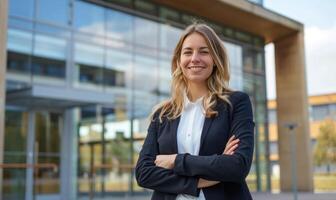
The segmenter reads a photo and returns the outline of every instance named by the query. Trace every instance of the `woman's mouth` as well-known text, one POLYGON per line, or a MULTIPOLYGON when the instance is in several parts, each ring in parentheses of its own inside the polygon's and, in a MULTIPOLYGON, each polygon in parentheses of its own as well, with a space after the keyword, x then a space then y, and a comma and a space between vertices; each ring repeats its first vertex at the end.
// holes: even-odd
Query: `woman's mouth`
POLYGON ((186 68, 190 69, 204 69, 206 67, 202 66, 191 66, 186 68))

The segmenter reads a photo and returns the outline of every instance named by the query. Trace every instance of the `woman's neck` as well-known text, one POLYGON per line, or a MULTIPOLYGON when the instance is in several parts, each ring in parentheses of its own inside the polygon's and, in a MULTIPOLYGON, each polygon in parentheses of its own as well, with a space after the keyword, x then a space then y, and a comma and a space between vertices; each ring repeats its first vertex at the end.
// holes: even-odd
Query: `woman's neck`
POLYGON ((187 95, 190 101, 193 102, 200 98, 204 96, 208 93, 208 89, 207 89, 206 85, 202 84, 198 84, 190 83, 188 87, 187 95))

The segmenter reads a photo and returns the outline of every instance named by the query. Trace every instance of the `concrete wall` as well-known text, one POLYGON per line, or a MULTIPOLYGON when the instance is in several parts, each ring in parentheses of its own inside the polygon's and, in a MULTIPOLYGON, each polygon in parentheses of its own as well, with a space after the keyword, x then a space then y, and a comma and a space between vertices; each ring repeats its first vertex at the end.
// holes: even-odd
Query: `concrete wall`
MULTIPOLYGON (((5 84, 6 64, 6 55, 7 33, 7 23, 8 1, 6 0, 1 0, 0 3, 0 163, 3 163, 4 141, 4 133, 5 111, 5 100, 6 88, 5 84)), ((0 170, 0 186, 2 186, 2 176, 3 172, 1 168, 0 170)), ((0 187, 0 199, 2 199, 1 194, 2 196, 2 187, 0 187)))
POLYGON ((297 182, 298 190, 303 191, 313 191, 313 179, 312 156, 310 141, 308 102, 306 80, 304 42, 304 32, 298 32, 274 42, 275 50, 276 74, 277 108, 279 153, 280 173, 280 185, 281 191, 290 191, 292 186, 293 176, 292 171, 292 158, 293 152, 297 155, 293 158, 296 162, 297 182), (289 123, 294 123, 298 125, 292 132, 285 126, 289 123), (294 142, 294 150, 291 152, 291 142, 294 142), (294 137, 290 135, 294 133, 294 137))

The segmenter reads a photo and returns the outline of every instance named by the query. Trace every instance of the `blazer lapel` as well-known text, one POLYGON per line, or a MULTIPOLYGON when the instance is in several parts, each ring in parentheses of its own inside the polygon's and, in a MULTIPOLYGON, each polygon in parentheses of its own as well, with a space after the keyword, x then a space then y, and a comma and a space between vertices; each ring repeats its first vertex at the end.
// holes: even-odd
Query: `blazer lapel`
POLYGON ((207 133, 208 135, 209 129, 212 123, 214 118, 213 117, 207 118, 206 116, 204 123, 201 135, 200 147, 200 151, 198 152, 201 152, 202 148, 202 146, 206 137, 207 133))
POLYGON ((172 120, 171 129, 171 133, 172 139, 171 137, 173 152, 174 152, 178 153, 177 140, 177 131, 180 119, 180 116, 174 120, 172 120))

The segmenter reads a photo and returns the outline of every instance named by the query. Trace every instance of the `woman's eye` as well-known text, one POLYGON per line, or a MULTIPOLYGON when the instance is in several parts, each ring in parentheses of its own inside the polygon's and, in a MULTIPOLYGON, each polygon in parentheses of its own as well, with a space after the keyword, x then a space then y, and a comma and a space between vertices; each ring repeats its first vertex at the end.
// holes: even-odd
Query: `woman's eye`
POLYGON ((201 51, 200 53, 204 54, 208 54, 210 52, 206 51, 201 51))
POLYGON ((186 51, 182 54, 186 55, 190 55, 192 53, 190 51, 186 51))

